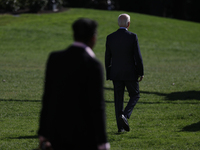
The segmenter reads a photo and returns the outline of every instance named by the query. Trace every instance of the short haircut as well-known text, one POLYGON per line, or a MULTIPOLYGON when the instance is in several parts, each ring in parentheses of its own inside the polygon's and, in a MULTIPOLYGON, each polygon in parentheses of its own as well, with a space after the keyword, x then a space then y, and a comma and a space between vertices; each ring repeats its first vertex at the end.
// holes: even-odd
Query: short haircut
POLYGON ((73 25, 72 26, 74 34, 74 40, 77 41, 81 41, 85 43, 87 43, 96 33, 97 27, 98 25, 96 21, 89 19, 85 18, 81 18, 77 20, 73 23, 73 25))
POLYGON ((128 23, 130 22, 130 16, 127 14, 120 14, 118 18, 118 25, 121 27, 128 27, 128 23))

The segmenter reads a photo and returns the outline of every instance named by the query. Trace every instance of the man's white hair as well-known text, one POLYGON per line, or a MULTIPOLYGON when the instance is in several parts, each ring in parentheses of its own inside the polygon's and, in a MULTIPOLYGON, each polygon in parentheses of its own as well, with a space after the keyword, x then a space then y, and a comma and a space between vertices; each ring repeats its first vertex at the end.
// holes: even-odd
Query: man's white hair
POLYGON ((130 16, 127 14, 120 14, 118 18, 118 25, 121 27, 128 27, 128 23, 130 22, 130 16))

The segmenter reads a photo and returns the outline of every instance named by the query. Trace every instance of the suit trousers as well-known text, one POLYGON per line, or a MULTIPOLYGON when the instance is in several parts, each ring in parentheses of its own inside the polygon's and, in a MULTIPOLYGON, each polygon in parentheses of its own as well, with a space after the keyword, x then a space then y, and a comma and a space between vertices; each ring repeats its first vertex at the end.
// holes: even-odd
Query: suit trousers
POLYGON ((120 115, 123 114, 124 114, 125 117, 129 119, 135 106, 138 101, 140 97, 139 92, 139 82, 137 81, 129 81, 113 80, 114 90, 114 94, 115 110, 117 125, 119 130, 122 129, 123 129, 118 120, 120 115), (129 94, 130 99, 127 105, 124 110, 124 95, 125 87, 126 87, 129 94))

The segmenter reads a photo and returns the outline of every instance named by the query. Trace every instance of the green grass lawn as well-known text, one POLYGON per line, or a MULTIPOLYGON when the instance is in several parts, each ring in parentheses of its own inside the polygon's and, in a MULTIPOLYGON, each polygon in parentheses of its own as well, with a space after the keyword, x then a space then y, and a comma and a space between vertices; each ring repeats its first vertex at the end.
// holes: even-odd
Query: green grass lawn
MULTIPOLYGON (((137 33, 145 68, 145 79, 140 83, 141 97, 133 112, 132 116, 129 120, 131 131, 123 134, 117 134, 117 130, 115 116, 113 98, 114 98, 112 81, 105 81, 105 94, 107 121, 107 129, 108 137, 112 150, 131 150, 135 149, 146 150, 162 149, 163 150, 175 149, 182 150, 196 150, 200 149, 200 24, 196 23, 156 17, 133 13, 129 13, 131 17, 131 24, 129 31, 137 33)), ((37 148, 38 142, 36 134, 38 127, 38 119, 41 106, 41 98, 43 90, 45 64, 48 56, 51 51, 64 49, 73 42, 72 36, 71 25, 78 17, 87 17, 95 20, 99 23, 98 34, 98 41, 94 50, 98 59, 104 64, 105 41, 108 34, 118 29, 117 22, 117 18, 119 14, 125 12, 95 10, 89 9, 71 9, 65 12, 52 14, 24 14, 17 17, 9 15, 0 15, 0 150, 29 150, 37 148)), ((125 104, 129 101, 128 93, 126 91, 125 98, 125 104)))

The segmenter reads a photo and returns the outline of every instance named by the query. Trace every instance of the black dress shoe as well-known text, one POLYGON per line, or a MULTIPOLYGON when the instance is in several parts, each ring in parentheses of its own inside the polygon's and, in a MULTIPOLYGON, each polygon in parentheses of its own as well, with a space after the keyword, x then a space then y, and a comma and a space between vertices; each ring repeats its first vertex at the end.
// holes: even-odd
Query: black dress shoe
POLYGON ((120 129, 119 128, 118 133, 122 133, 126 131, 124 129, 120 129))
POLYGON ((120 124, 121 124, 125 131, 130 131, 130 128, 127 120, 125 116, 122 114, 121 116, 120 114, 119 120, 120 124))

